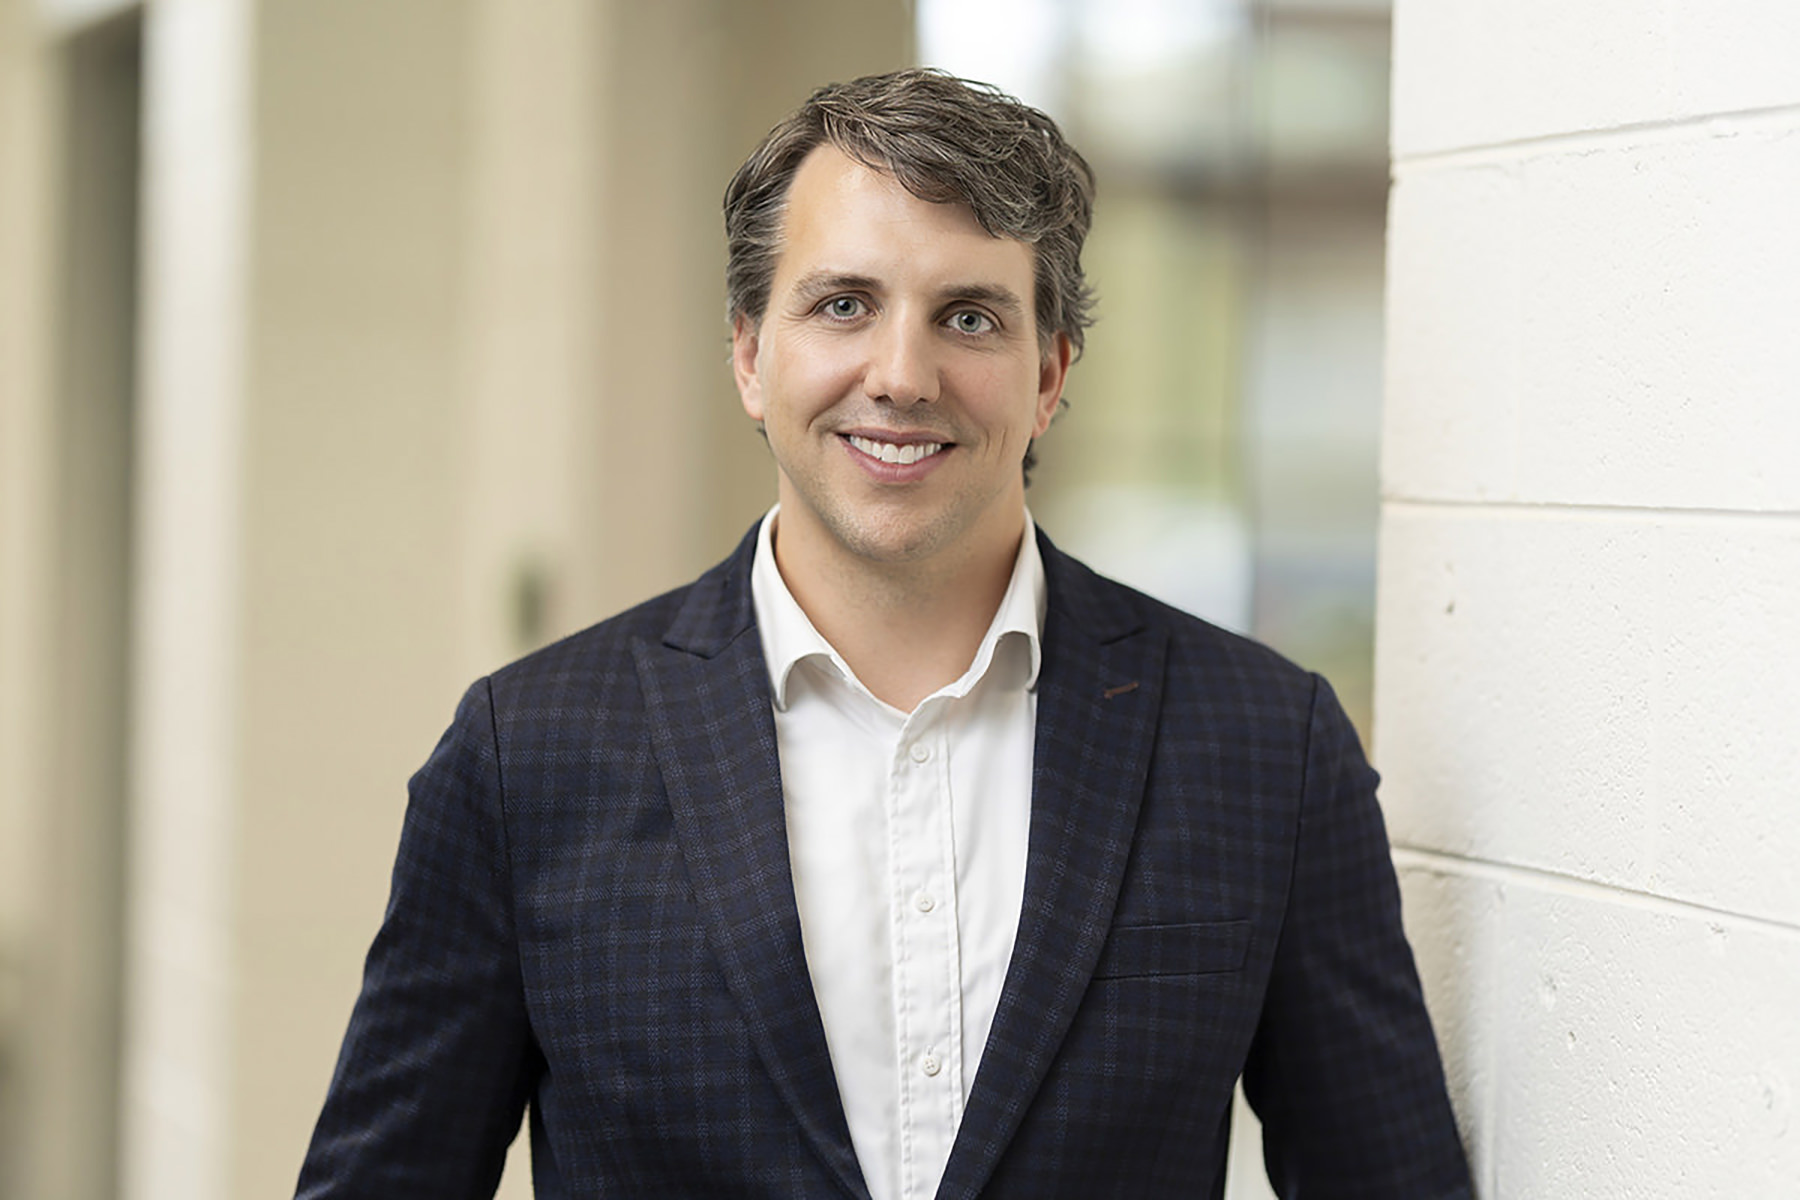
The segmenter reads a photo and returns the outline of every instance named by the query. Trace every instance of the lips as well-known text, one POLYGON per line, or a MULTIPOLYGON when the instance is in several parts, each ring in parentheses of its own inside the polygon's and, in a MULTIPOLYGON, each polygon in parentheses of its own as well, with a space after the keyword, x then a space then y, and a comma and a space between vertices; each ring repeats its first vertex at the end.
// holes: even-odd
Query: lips
POLYGON ((941 452, 948 443, 938 442, 894 442, 858 435, 846 435, 846 439, 851 445, 864 454, 885 463, 904 466, 916 463, 941 452))

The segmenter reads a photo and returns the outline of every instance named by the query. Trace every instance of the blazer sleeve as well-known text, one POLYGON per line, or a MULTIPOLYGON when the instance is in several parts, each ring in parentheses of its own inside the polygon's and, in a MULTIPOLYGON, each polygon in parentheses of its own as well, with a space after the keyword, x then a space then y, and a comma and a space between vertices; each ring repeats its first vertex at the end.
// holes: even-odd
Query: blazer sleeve
POLYGON ((1467 1166, 1448 1101, 1441 1064, 1409 945, 1402 931, 1399 894, 1384 824, 1375 796, 1378 777, 1363 756, 1356 734, 1326 682, 1315 676, 1302 801, 1288 904, 1262 1015, 1244 1073, 1245 1093, 1263 1121, 1265 1163, 1273 1186, 1282 1197, 1442 1199, 1471 1196, 1467 1166))
POLYGON ((485 679, 466 692, 452 726, 413 780, 384 921, 367 956, 363 984, 298 1184, 299 1198, 492 1197, 539 1069, 525 1010, 510 894, 503 792, 490 690, 485 679))

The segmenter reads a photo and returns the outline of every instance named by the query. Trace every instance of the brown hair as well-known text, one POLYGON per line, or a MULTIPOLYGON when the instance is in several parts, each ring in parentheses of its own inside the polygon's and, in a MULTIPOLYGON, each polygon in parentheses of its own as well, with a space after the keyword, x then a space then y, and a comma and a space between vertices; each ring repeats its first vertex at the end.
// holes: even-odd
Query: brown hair
POLYGON ((1040 342, 1046 346, 1055 332, 1067 335, 1078 358, 1091 317, 1092 296, 1081 267, 1080 252, 1091 222, 1094 187, 1092 170, 1048 116, 989 85, 960 80, 936 69, 914 68, 821 87, 795 112, 773 128, 735 174, 724 196, 729 316, 760 323, 769 299, 789 187, 804 158, 826 142, 867 166, 885 172, 921 200, 968 205, 984 231, 1032 245, 1035 257, 1034 303, 1040 342))

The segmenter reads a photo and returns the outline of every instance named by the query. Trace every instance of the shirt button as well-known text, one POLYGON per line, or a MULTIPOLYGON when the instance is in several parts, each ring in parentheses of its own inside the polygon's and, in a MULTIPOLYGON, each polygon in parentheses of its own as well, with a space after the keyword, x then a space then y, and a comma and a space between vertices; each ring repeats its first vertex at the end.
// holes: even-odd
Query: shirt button
POLYGON ((924 763, 931 757, 931 749, 922 742, 915 742, 910 749, 910 756, 915 763, 924 763))
POLYGON ((942 1066, 940 1059, 934 1054, 928 1053, 922 1058, 921 1068, 924 1074, 929 1077, 935 1077, 940 1073, 942 1066))
POLYGON ((935 906, 935 899, 930 895, 922 891, 915 894, 913 902, 918 911, 925 913, 931 912, 935 906))

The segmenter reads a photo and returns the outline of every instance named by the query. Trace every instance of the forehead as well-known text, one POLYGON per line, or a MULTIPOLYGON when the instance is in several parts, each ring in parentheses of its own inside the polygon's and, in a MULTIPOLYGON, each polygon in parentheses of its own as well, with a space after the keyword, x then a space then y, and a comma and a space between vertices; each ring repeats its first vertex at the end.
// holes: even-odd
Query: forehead
POLYGON ((906 281, 931 276, 941 283, 984 281, 1017 288, 1028 298, 1035 265, 1032 246, 1015 239, 993 236, 983 229, 967 204, 928 202, 906 190, 893 176, 862 164, 828 143, 815 148, 801 164, 789 187, 775 274, 776 289, 805 273, 824 269, 906 281))

